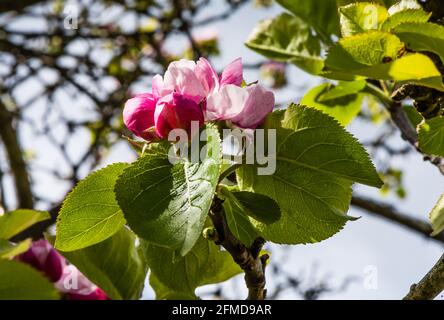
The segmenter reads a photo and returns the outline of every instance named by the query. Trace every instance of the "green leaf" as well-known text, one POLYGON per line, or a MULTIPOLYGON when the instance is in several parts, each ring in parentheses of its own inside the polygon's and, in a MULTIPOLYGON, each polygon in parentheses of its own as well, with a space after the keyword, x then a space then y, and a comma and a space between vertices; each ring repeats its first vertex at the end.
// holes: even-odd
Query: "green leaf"
POLYGON ((266 195, 274 199, 278 204, 282 213, 281 220, 269 225, 258 222, 254 224, 267 239, 277 243, 294 244, 322 241, 339 231, 350 218, 345 215, 348 209, 351 198, 351 184, 356 182, 379 187, 382 183, 365 150, 352 135, 348 133, 332 118, 315 109, 302 106, 290 105, 286 111, 276 111, 269 115, 263 127, 277 130, 276 170, 273 175, 257 175, 257 167, 253 165, 245 165, 237 170, 240 189, 266 195))
POLYGON ((38 271, 25 264, 16 261, 0 260, 0 300, 55 300, 59 298, 59 296, 52 283, 48 280, 38 271))
POLYGON ((398 59, 397 57, 404 49, 404 44, 394 35, 386 32, 378 31, 370 31, 368 32, 341 39, 338 44, 332 47, 329 52, 326 61, 326 71, 340 72, 380 80, 389 80, 404 83, 410 83, 430 87, 439 90, 444 91, 444 86, 442 82, 442 76, 431 59, 425 55, 419 53, 407 54, 398 59))
POLYGON ((150 268, 151 273, 163 287, 155 287, 155 292, 162 291, 161 298, 165 298, 165 292, 173 293, 187 296, 191 298, 195 296, 194 292, 197 287, 209 284, 213 284, 225 281, 242 272, 239 266, 235 264, 232 258, 228 252, 220 250, 220 247, 200 236, 196 244, 189 253, 182 257, 176 255, 175 251, 167 248, 157 246, 146 242, 142 242, 147 262, 150 268))
POLYGON ((219 134, 216 128, 210 125, 206 131, 208 141, 204 158, 198 162, 185 159, 178 163, 172 165, 168 158, 169 143, 154 145, 141 158, 125 171, 118 180, 115 189, 118 201, 132 230, 142 238, 155 244, 179 250, 181 255, 185 255, 193 247, 201 233, 213 198, 220 174, 221 158, 220 141, 219 134))
POLYGON ((340 81, 336 86, 330 86, 329 90, 320 95, 318 100, 321 102, 324 102, 359 93, 365 89, 366 85, 366 80, 358 80, 356 81, 340 81))
POLYGON ((402 24, 412 22, 417 22, 419 23, 428 21, 432 13, 428 13, 421 9, 407 9, 402 11, 394 13, 394 14, 388 17, 386 21, 381 25, 380 29, 384 31, 390 31, 394 28, 402 24))
POLYGON ((413 54, 408 54, 390 63, 380 64, 365 70, 356 71, 356 73, 363 75, 369 78, 383 80, 390 80, 402 83, 410 83, 428 87, 441 91, 444 91, 444 86, 442 80, 442 76, 431 59, 423 54, 415 53, 413 54), (421 65, 421 68, 416 67, 421 65))
POLYGON ((342 36, 344 37, 364 32, 365 31, 378 29, 382 22, 386 20, 388 16, 388 12, 386 8, 379 4, 368 2, 361 2, 359 3, 355 3, 339 8, 342 36))
POLYGON ((301 101, 301 104, 317 109, 329 115, 337 120, 341 125, 345 126, 351 122, 357 115, 360 111, 363 100, 363 94, 347 94, 344 93, 351 88, 340 89, 334 90, 342 85, 341 84, 337 87, 332 86, 330 83, 323 83, 313 88, 305 94, 301 101), (336 98, 331 98, 331 96, 340 95, 338 94, 346 94, 343 96, 336 98), (328 94, 333 91, 335 91, 330 95, 328 94))
POLYGON ((433 231, 432 236, 436 236, 444 230, 444 193, 439 199, 435 206, 432 210, 430 214, 430 220, 432 225, 433 231))
POLYGON ((73 264, 89 279, 107 293, 107 295, 113 299, 139 299, 141 295, 147 272, 147 267, 144 261, 143 255, 136 246, 136 238, 134 234, 125 227, 121 227, 121 229, 111 237, 98 244, 80 250, 67 252, 59 252, 63 255, 73 264))
POLYGON ((403 106, 403 109, 406 114, 412 125, 412 126, 416 128, 423 120, 424 119, 422 115, 412 106, 410 105, 406 105, 408 106, 403 106))
POLYGON ((86 178, 78 183, 65 200, 59 214, 57 224, 57 231, 55 247, 62 251, 69 251, 78 250, 98 243, 108 238, 120 230, 125 223, 123 214, 115 199, 114 188, 116 181, 119 176, 129 165, 124 163, 116 163, 91 174, 86 178))
POLYGON ((24 209, 20 209, 12 212, 8 212, 0 217, 0 238, 5 239, 9 239, 14 236, 30 227, 35 224, 42 221, 50 219, 49 213, 45 211, 40 211, 24 209))
POLYGON ((317 1, 297 0, 277 0, 278 3, 308 24, 312 26, 315 31, 322 36, 325 40, 330 38, 333 35, 340 35, 340 31, 339 16, 337 12, 336 0, 322 0, 322 6, 317 1))
MULTIPOLYGON (((354 3, 369 2, 368 0, 336 0, 338 8, 339 7, 354 3)), ((384 7, 389 7, 398 1, 399 0, 377 0, 373 1, 370 2, 374 3, 386 6, 384 7)))
POLYGON ((418 138, 419 143, 419 147, 424 154, 432 155, 444 157, 444 117, 441 116, 429 119, 419 125, 418 138))
POLYGON ((149 283, 155 293, 156 300, 196 300, 198 299, 194 292, 193 293, 187 292, 181 292, 175 291, 169 288, 165 285, 159 280, 157 278, 153 273, 150 273, 149 279, 149 283))
POLYGON ((0 258, 3 259, 11 259, 18 255, 27 251, 30 247, 32 243, 32 239, 27 239, 16 244, 4 239, 0 239, 0 258))
POLYGON ((248 246, 250 246, 256 238, 260 235, 253 225, 248 216, 247 210, 227 187, 221 185, 219 192, 219 196, 224 199, 223 206, 229 228, 236 237, 243 243, 248 246))
POLYGON ((269 197, 264 195, 251 192, 243 191, 233 191, 232 193, 243 207, 246 209, 246 214, 263 223, 270 224, 278 221, 281 215, 280 209, 278 205, 274 200, 269 197))
POLYGON ((395 60, 404 47, 403 43, 395 35, 385 32, 375 30, 340 39, 337 44, 330 48, 325 65, 333 70, 346 71, 351 71, 358 70, 377 65, 387 61, 395 60))
POLYGON ((444 63, 444 26, 432 23, 405 23, 396 27, 393 31, 402 41, 406 43, 408 47, 416 51, 429 51, 434 53, 440 56, 442 62, 444 63))
POLYGON ((319 39, 313 35, 309 26, 299 18, 284 13, 275 18, 261 21, 256 27, 245 43, 247 47, 273 60, 289 62, 294 64, 305 71, 312 74, 319 74, 325 65, 320 55, 321 52, 319 39))

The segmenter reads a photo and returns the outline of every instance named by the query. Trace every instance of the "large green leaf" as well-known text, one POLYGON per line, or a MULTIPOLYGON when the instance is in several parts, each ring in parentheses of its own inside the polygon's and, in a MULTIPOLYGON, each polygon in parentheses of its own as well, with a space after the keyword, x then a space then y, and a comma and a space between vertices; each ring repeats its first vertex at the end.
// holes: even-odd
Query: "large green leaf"
POLYGON ((48 280, 38 271, 25 264, 16 261, 0 260, 0 300, 55 300, 59 298, 59 296, 52 283, 48 280))
MULTIPOLYGON (((394 35, 386 32, 378 31, 370 31, 341 39, 338 43, 330 49, 326 61, 326 71, 340 72, 358 76, 381 80, 390 80, 404 83, 412 83, 433 88, 444 91, 444 86, 442 82, 442 76, 431 59, 425 55, 420 53, 406 54, 399 58, 397 57, 404 51, 404 44, 394 35)), ((328 77, 328 73, 324 76, 328 77)))
MULTIPOLYGON (((359 94, 355 92, 350 94, 344 94, 348 91, 352 91, 354 82, 347 88, 349 82, 344 82, 335 87, 328 83, 324 83, 317 86, 308 91, 301 100, 301 104, 315 108, 335 118, 340 124, 344 126, 350 123, 357 115, 360 111, 363 100, 363 94, 359 94), (334 98, 328 97, 328 92, 335 90, 332 96, 342 94, 344 95, 334 98), (343 86, 347 87, 345 89, 337 88, 343 86)), ((357 81, 358 83, 362 83, 364 81, 357 81)), ((358 89, 361 87, 353 87, 358 89)))
POLYGON ((351 197, 351 184, 357 182, 378 187, 382 184, 364 148, 332 118, 315 109, 302 106, 290 105, 286 111, 275 111, 269 116, 264 124, 265 129, 277 129, 276 170, 273 175, 257 175, 257 167, 253 165, 245 165, 237 170, 240 190, 257 192, 273 198, 279 205, 282 215, 279 221, 270 225, 258 222, 254 224, 268 240, 279 243, 295 244, 320 241, 329 237, 340 230, 350 218, 345 215, 348 209, 351 197))
POLYGON ((432 210, 430 214, 430 220, 432 225, 433 231, 432 236, 434 236, 438 234, 444 230, 444 193, 439 199, 435 206, 432 210))
POLYGON ((378 29, 382 22, 386 20, 388 16, 388 11, 384 6, 376 3, 366 2, 361 2, 359 3, 355 3, 345 6, 339 8, 341 27, 342 36, 346 37, 352 35, 366 31, 378 29))
POLYGON ((440 58, 444 64, 444 26, 432 23, 405 23, 396 27, 393 31, 402 41, 406 43, 408 47, 416 51, 428 51, 433 52, 440 56, 440 58))
POLYGON ((71 251, 81 249, 98 243, 108 238, 121 229, 125 222, 122 212, 115 199, 114 188, 116 181, 119 176, 129 165, 124 163, 117 163, 93 173, 79 183, 66 198, 60 211, 57 223, 57 232, 55 246, 58 249, 64 251, 71 251))
POLYGON ((277 0, 278 3, 308 24, 312 26, 315 31, 325 39, 330 39, 332 35, 340 35, 339 18, 337 11, 336 0, 322 0, 322 6, 318 1, 296 0, 277 0))
POLYGON ((191 297, 195 296, 194 290, 198 287, 204 285, 217 283, 225 281, 242 272, 239 266, 235 264, 232 258, 228 252, 220 250, 220 247, 200 236, 196 244, 189 253, 182 257, 177 255, 174 250, 169 249, 151 244, 147 242, 142 243, 144 250, 146 259, 152 273, 156 279, 163 286, 154 287, 155 291, 159 294, 158 298, 165 298, 178 295, 191 297))
POLYGON ((147 272, 147 267, 144 260, 142 252, 136 246, 136 238, 134 234, 125 227, 121 227, 121 229, 111 237, 98 244, 80 250, 65 252, 60 252, 73 264, 89 279, 107 293, 107 295, 113 299, 139 299, 143 289, 144 282, 147 272))
POLYGON ((299 18, 284 13, 273 19, 263 20, 258 24, 249 37, 246 42, 246 46, 255 51, 273 60, 289 62, 293 63, 305 71, 312 74, 319 74, 325 65, 320 55, 321 52, 319 39, 313 35, 309 26, 299 18))
POLYGON ((444 117, 440 116, 442 117, 438 117, 426 120, 426 121, 419 125, 419 132, 418 136, 419 144, 419 148, 426 154, 439 156, 444 157, 444 117))
POLYGON ((259 232, 258 232, 250 221, 245 208, 228 188, 222 185, 219 191, 220 195, 219 196, 224 199, 223 206, 227 220, 228 226, 234 235, 243 243, 248 246, 252 244, 255 239, 259 236, 259 232))
POLYGON ((32 239, 27 239, 16 244, 17 243, 12 243, 7 240, 3 239, 0 239, 0 258, 5 259, 11 259, 18 255, 27 251, 30 247, 32 243, 32 239))
POLYGON ((183 158, 179 163, 171 164, 168 157, 169 143, 154 145, 141 158, 125 171, 118 180, 115 188, 118 201, 132 230, 142 238, 155 244, 179 250, 181 255, 185 255, 193 247, 201 233, 212 201, 220 173, 221 159, 220 140, 218 131, 212 126, 208 126, 206 131, 207 135, 206 152, 202 152, 203 158, 198 161, 191 161, 187 158, 183 158))
POLYGON ((39 222, 50 219, 49 212, 24 209, 20 209, 12 212, 8 212, 0 217, 0 238, 5 239, 9 239, 33 225, 39 222))

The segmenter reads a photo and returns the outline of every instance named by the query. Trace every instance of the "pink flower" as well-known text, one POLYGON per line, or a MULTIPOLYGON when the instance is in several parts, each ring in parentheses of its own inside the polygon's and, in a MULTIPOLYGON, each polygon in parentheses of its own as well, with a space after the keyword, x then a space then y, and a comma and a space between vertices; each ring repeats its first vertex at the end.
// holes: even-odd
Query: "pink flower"
POLYGON ((145 139, 146 140, 153 140, 155 137, 150 129, 150 128, 155 126, 154 119, 154 113, 156 108, 157 98, 153 94, 147 93, 137 95, 133 98, 128 100, 125 105, 123 113, 123 119, 125 124, 128 129, 132 131, 135 135, 145 139))
POLYGON ((63 257, 45 240, 39 240, 32 243, 31 247, 25 252, 19 255, 16 259, 27 264, 40 271, 52 282, 57 282, 61 277, 63 273, 63 269, 65 266, 65 261, 63 257))
POLYGON ((207 103, 207 115, 210 119, 217 120, 228 120, 240 128, 250 129, 254 129, 263 122, 268 113, 273 110, 275 101, 274 94, 258 84, 254 84, 244 88, 228 85, 209 97, 207 103))
POLYGON ((174 129, 179 128, 186 130, 189 134, 191 127, 191 121, 197 121, 202 126, 204 119, 202 110, 198 103, 191 97, 174 92, 162 98, 158 101, 154 117, 156 125, 156 132, 159 137, 163 138, 167 137, 170 131, 174 129))
POLYGON ((171 63, 165 73, 164 77, 157 75, 152 80, 152 93, 138 95, 126 102, 123 114, 124 122, 128 129, 138 136, 149 141, 166 138, 171 130, 179 128, 189 131, 192 121, 197 121, 202 126, 204 121, 223 120, 228 120, 242 128, 254 128, 263 121, 265 117, 274 108, 274 97, 272 93, 257 85, 242 88, 243 75, 243 68, 241 59, 236 59, 228 65, 219 77, 215 70, 206 59, 201 58, 196 62, 182 59, 171 63))

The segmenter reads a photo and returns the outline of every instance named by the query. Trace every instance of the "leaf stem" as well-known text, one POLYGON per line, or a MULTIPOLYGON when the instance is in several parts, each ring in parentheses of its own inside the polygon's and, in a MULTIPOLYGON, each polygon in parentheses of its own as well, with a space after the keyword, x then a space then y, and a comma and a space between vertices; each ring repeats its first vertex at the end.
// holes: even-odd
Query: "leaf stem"
POLYGON ((234 164, 228 168, 223 172, 222 173, 219 178, 219 183, 221 182, 230 175, 234 172, 243 165, 241 164, 234 164))

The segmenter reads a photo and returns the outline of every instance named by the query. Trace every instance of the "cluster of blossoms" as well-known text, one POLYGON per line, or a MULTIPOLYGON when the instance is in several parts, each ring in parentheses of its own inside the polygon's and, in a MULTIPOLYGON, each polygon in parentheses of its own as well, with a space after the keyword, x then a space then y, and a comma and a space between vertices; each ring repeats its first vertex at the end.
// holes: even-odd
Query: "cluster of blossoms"
POLYGON ((255 129, 273 109, 275 101, 272 92, 257 84, 243 86, 243 68, 241 59, 236 59, 226 67, 220 77, 206 59, 201 58, 196 62, 182 59, 171 63, 164 76, 156 75, 152 82, 152 93, 139 94, 126 102, 123 114, 124 122, 127 128, 137 136, 149 141, 167 138, 170 131, 177 128, 189 131, 193 120, 201 125, 209 121, 229 121, 232 125, 245 129, 255 129))
POLYGON ((66 260, 45 240, 39 240, 33 242, 30 249, 16 257, 16 259, 31 266, 35 269, 43 273, 54 285, 57 290, 62 293, 64 299, 73 300, 105 300, 109 299, 103 290, 99 288, 95 285, 73 266, 68 264, 66 260))

